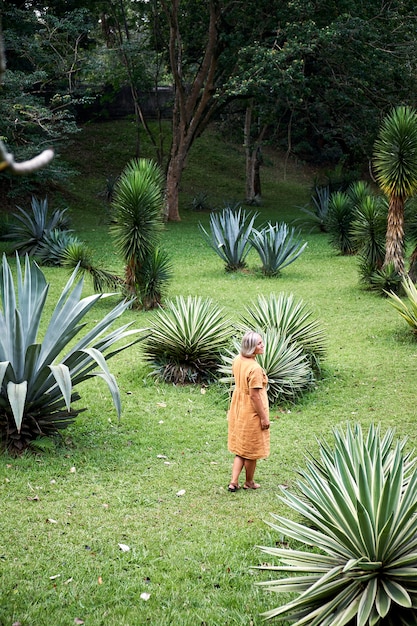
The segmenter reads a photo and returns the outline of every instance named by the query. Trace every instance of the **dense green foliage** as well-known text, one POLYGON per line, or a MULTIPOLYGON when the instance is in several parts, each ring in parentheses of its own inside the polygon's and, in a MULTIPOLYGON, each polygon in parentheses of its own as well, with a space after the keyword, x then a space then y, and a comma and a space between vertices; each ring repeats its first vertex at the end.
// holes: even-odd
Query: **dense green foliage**
POLYGON ((262 272, 267 276, 276 276, 286 267, 292 263, 300 256, 307 246, 307 242, 302 242, 300 232, 294 227, 290 227, 284 223, 279 223, 273 224, 269 223, 261 229, 253 229, 251 239, 251 243, 253 247, 257 252, 260 258, 262 266, 262 272))
POLYGON ((382 436, 380 427, 370 427, 368 433, 363 433, 360 425, 348 426, 345 434, 336 428, 334 450, 322 440, 319 444, 319 454, 310 456, 296 483, 298 494, 282 489, 281 501, 307 521, 300 522, 273 514, 274 522, 270 524, 279 537, 287 537, 308 547, 307 550, 276 547, 262 547, 265 553, 279 558, 280 565, 264 565, 261 569, 280 572, 280 579, 261 582, 270 591, 281 593, 296 593, 295 597, 282 605, 265 613, 266 618, 284 616, 297 626, 304 624, 353 625, 407 626, 417 623, 417 518, 415 514, 417 507, 417 479, 416 460, 404 451, 405 441, 394 443, 394 432, 390 429, 382 436))

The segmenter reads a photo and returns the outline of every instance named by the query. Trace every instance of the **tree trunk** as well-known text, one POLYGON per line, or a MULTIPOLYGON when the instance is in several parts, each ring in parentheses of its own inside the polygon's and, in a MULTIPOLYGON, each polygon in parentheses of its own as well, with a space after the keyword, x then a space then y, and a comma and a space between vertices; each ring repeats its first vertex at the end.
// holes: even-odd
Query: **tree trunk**
POLYGON ((262 198, 260 172, 260 168, 263 162, 261 147, 261 143, 266 129, 266 125, 260 132, 257 139, 252 141, 251 131, 253 107, 253 100, 252 98, 246 109, 244 129, 244 140, 246 163, 246 203, 260 205, 262 198))
POLYGON ((405 199, 397 196, 391 196, 390 201, 388 215, 386 237, 386 252, 383 267, 385 268, 389 263, 393 263, 395 269, 399 275, 404 276, 404 205, 405 199))
POLYGON ((181 14, 178 0, 173 0, 169 3, 165 0, 161 0, 162 8, 168 19, 170 30, 169 52, 171 69, 174 81, 174 88, 175 96, 174 101, 172 130, 173 136, 167 173, 166 208, 166 219, 170 221, 180 221, 179 206, 179 193, 181 178, 186 162, 188 154, 194 141, 201 133, 210 121, 214 112, 220 107, 219 102, 215 97, 216 92, 215 79, 219 56, 222 50, 222 45, 219 40, 218 23, 221 11, 218 3, 214 0, 209 0, 209 19, 207 41, 202 60, 197 69, 191 83, 186 83, 183 76, 182 57, 182 39, 179 21, 181 14))

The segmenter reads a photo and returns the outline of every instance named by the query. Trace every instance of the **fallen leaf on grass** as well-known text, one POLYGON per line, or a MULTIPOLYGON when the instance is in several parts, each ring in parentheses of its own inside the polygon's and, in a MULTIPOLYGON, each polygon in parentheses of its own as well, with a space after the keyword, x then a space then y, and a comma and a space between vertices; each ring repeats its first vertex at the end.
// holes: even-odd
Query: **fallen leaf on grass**
POLYGON ((120 549, 122 552, 126 552, 130 551, 130 547, 129 546, 125 544, 119 543, 118 545, 120 549))
POLYGON ((51 518, 47 518, 46 522, 49 523, 53 524, 57 524, 58 522, 55 520, 51 518))
POLYGON ((165 408, 167 406, 165 402, 158 402, 157 405, 158 407, 165 408))
POLYGON ((150 599, 150 594, 145 592, 143 592, 140 596, 141 599, 146 601, 150 599))
POLYGON ((157 457, 157 458, 161 459, 165 459, 169 458, 167 456, 162 454, 158 454, 157 457))
POLYGON ((180 490, 175 494, 180 497, 181 496, 185 495, 186 491, 187 490, 184 489, 180 490))
POLYGON ((103 582, 102 578, 100 575, 98 578, 98 583, 100 586, 103 582))
POLYGON ((83 620, 79 618, 75 618, 74 620, 74 624, 78 625, 77 626, 85 624, 83 620))
POLYGON ((57 575, 53 575, 49 577, 50 580, 54 580, 60 577, 62 575, 58 574, 57 575))
POLYGON ((28 495, 27 500, 32 501, 39 501, 40 499, 38 495, 34 495, 36 496, 30 497, 28 495))
MULTIPOLYGON (((76 469, 74 466, 70 468, 70 473, 76 473, 76 469)), ((84 623, 83 621, 82 623, 84 623)))

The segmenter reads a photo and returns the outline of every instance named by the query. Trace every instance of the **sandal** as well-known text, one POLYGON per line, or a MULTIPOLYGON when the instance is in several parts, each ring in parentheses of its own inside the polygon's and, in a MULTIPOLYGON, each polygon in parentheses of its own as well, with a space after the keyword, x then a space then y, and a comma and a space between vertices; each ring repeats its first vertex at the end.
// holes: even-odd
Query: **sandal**
POLYGON ((240 487, 239 485, 234 483, 230 483, 228 487, 228 491, 233 493, 240 489, 240 487))
POLYGON ((256 483, 253 481, 249 482, 245 482, 243 486, 244 489, 256 489, 260 488, 260 484, 256 483))

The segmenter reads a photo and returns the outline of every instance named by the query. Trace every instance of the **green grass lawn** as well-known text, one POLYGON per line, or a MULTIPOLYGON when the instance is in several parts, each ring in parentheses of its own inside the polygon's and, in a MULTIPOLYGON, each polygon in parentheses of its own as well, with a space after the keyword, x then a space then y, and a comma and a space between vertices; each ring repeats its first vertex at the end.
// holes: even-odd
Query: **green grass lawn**
MULTIPOLYGON (((173 258, 174 276, 168 295, 199 295, 212 298, 234 320, 257 295, 283 291, 304 300, 324 326, 328 347, 323 374, 315 389, 294 406, 274 406, 272 412, 270 459, 259 463, 256 477, 263 487, 255 492, 227 493, 232 457, 227 450, 226 398, 220 387, 174 387, 148 379, 139 344, 109 363, 118 380, 123 400, 123 419, 118 423, 107 388, 97 382, 82 385, 80 406, 88 408, 64 434, 62 444, 41 454, 14 458, 3 456, 0 464, 1 516, 0 626, 67 626, 83 622, 88 626, 260 626, 260 613, 282 602, 254 585, 267 575, 251 569, 265 558, 256 546, 281 543, 266 523, 270 512, 290 514, 278 500, 279 485, 292 487, 306 454, 317 451, 317 438, 332 441, 332 429, 349 421, 393 427, 400 438, 408 435, 410 449, 415 445, 415 387, 417 344, 388 301, 363 290, 359 285, 356 258, 338 256, 329 246, 325 235, 302 233, 308 242, 307 250, 276 279, 262 278, 256 254, 250 253, 248 271, 225 274, 222 262, 205 244, 197 228, 200 220, 207 226, 209 217, 186 209, 197 192, 206 192, 214 204, 242 197, 244 188, 243 149, 226 143, 213 130, 196 143, 183 182, 181 196, 182 223, 166 224, 162 242, 173 258)), ((133 152, 134 140, 130 122, 90 125, 72 147, 70 156, 81 172, 65 199, 72 213, 75 232, 93 248, 95 259, 110 269, 122 271, 121 262, 113 248, 106 219, 106 206, 101 194, 107 176, 119 173, 133 152)), ((293 163, 284 171, 283 160, 271 152, 262 171, 264 201, 258 220, 292 220, 300 215, 296 207, 307 202, 314 173, 293 163)), ((68 275, 64 269, 45 269, 51 284, 51 308, 68 275)), ((153 314, 129 310, 124 316, 139 328, 146 327, 153 314)), ((91 315, 100 316, 116 303, 114 298, 100 302, 91 315)))

